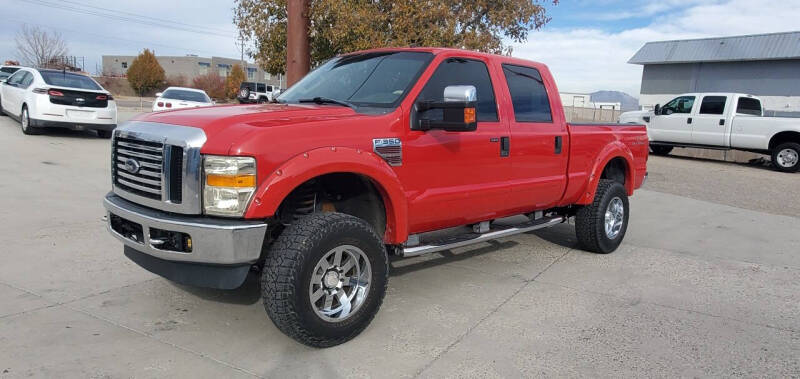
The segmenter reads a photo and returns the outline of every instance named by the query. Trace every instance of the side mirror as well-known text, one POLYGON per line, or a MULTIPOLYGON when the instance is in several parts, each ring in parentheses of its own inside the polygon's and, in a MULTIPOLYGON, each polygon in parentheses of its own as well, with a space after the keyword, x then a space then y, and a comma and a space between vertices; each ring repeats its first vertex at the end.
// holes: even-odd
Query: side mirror
POLYGON ((161 92, 157 92, 155 95, 155 97, 161 97, 163 93, 161 92))
POLYGON ((661 110, 660 104, 656 104, 654 108, 654 115, 659 115, 661 110))
POLYGON ((475 131, 477 128, 476 109, 477 97, 477 91, 475 87, 471 85, 457 85, 446 87, 443 92, 443 101, 421 101, 416 104, 417 116, 415 123, 412 127, 413 130, 422 130, 441 129, 447 131, 475 131), (434 118, 423 117, 423 113, 433 110, 441 110, 441 117, 439 117, 440 112, 430 112, 435 115, 434 118))

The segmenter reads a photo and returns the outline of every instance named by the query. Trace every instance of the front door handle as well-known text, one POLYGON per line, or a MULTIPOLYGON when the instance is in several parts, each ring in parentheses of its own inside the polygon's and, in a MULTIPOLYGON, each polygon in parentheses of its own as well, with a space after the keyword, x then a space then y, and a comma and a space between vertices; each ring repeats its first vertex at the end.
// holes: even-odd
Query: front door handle
POLYGON ((555 139, 555 154, 561 154, 562 150, 562 137, 560 136, 556 136, 555 139))
POLYGON ((725 119, 720 119, 719 124, 720 126, 724 126, 725 124, 725 119))
POLYGON ((691 117, 687 119, 687 124, 692 124, 692 119, 691 117))
POLYGON ((510 141, 509 137, 505 136, 500 138, 500 156, 503 157, 509 157, 510 141))

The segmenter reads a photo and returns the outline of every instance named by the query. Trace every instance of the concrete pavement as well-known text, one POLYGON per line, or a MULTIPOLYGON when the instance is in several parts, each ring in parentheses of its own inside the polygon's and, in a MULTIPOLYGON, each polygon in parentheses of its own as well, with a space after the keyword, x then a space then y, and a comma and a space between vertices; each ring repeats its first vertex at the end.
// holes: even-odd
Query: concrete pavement
MULTIPOLYGON (((101 198, 109 189, 109 142, 87 133, 56 132, 40 136, 23 136, 13 119, 0 118, 0 236, 3 263, 0 267, 0 377, 352 377, 531 377, 535 376, 622 377, 731 376, 800 377, 800 236, 797 217, 774 214, 774 204, 742 207, 710 201, 701 191, 679 195, 642 189, 631 199, 632 213, 626 242, 612 255, 596 255, 577 250, 571 224, 440 254, 393 262, 388 295, 377 318, 361 336, 343 345, 321 351, 302 346, 280 333, 268 319, 261 304, 255 276, 237 291, 216 291, 175 285, 136 266, 123 256, 121 245, 106 232, 101 198)), ((652 158, 649 188, 658 189, 673 185, 663 169, 670 158, 652 158)), ((711 167, 701 162, 689 165, 698 177, 711 167)), ((763 171, 765 178, 783 178, 782 173, 763 171)))

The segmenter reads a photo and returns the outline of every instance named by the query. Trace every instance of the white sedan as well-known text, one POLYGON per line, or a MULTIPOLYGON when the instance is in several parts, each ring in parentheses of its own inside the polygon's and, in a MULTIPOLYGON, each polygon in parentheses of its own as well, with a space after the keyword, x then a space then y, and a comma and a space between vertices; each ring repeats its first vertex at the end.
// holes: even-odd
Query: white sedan
POLYGON ((152 109, 154 112, 167 110, 198 107, 211 106, 215 104, 203 90, 181 87, 169 87, 162 93, 157 93, 152 109))
POLYGON ((56 127, 77 130, 96 130, 100 138, 109 138, 117 123, 117 107, 112 95, 89 76, 58 70, 26 68, 19 69, 0 83, 0 114, 6 114, 20 121, 23 134, 40 134, 43 127, 56 127))

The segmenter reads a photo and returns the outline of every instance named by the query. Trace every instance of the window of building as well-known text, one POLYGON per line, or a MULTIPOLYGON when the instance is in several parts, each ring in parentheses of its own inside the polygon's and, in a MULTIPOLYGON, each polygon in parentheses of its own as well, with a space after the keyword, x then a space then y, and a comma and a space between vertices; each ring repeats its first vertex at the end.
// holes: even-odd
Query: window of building
POLYGON ((760 116, 762 115, 762 110, 761 105, 759 100, 751 98, 743 97, 739 99, 737 106, 737 113, 742 114, 760 116))
POLYGON ((231 65, 227 64, 217 64, 219 76, 226 77, 230 74, 231 65))
POLYGON ((667 115, 673 113, 686 114, 691 113, 695 99, 695 96, 682 96, 672 100, 663 107, 661 114, 667 115))
POLYGON ((503 71, 509 87, 516 122, 552 122, 552 117, 548 95, 539 71, 533 68, 503 64, 503 71))
MULTIPOLYGON (((419 95, 418 100, 442 101, 445 87, 460 85, 471 85, 476 87, 477 93, 477 121, 498 121, 497 110, 493 88, 487 67, 483 62, 474 60, 458 58, 449 58, 440 64, 419 95)), ((434 109, 423 112, 432 114, 423 116, 425 118, 442 119, 433 112, 441 113, 442 109, 434 109)))
POLYGON ((200 75, 204 75, 208 74, 209 69, 211 65, 209 62, 198 62, 199 68, 200 66, 199 71, 200 75))
POLYGON ((128 67, 128 66, 127 62, 121 62, 121 66, 123 69, 127 69, 128 67))
POLYGON ((724 112, 725 105, 727 98, 726 96, 705 96, 702 101, 701 106, 699 113, 702 114, 718 115, 722 115, 724 112))
POLYGON ((255 79, 255 75, 257 71, 257 69, 256 68, 248 67, 247 70, 247 79, 249 80, 253 80, 255 79))

